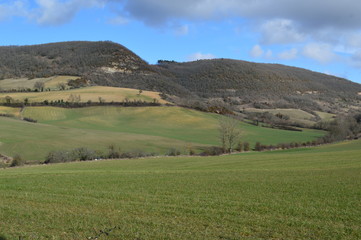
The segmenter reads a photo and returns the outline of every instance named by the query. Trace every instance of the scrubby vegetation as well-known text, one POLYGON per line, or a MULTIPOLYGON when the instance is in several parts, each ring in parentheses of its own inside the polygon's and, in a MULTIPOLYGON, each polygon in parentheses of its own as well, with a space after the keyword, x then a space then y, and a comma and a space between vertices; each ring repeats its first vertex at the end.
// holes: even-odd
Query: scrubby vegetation
MULTIPOLYGON (((296 108, 306 110, 338 111, 359 104, 361 100, 357 93, 361 91, 361 85, 340 78, 303 69, 274 64, 262 64, 226 59, 206 60, 184 63, 162 60, 156 65, 149 65, 139 57, 121 45, 110 42, 65 42, 40 45, 0 47, 0 79, 17 78, 23 77, 31 79, 37 77, 47 77, 57 75, 70 75, 79 77, 68 82, 71 87, 80 87, 90 84, 133 88, 163 92, 164 97, 181 105, 198 109, 205 109, 212 112, 235 110, 220 105, 225 105, 233 107, 248 106, 259 108, 296 108), (217 105, 210 102, 215 100, 219 101, 217 105)), ((40 86, 36 86, 37 91, 47 90, 40 86)))

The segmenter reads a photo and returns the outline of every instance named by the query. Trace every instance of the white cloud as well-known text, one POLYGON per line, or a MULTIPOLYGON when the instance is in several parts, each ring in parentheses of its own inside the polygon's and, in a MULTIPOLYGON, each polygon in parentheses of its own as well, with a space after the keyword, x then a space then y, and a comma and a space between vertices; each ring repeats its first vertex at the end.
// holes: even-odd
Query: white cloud
POLYGON ((353 33, 349 35, 347 40, 347 44, 351 47, 357 48, 361 48, 361 33, 353 33))
POLYGON ((260 47, 262 46, 256 45, 251 49, 250 54, 250 56, 254 58, 262 57, 264 53, 263 49, 260 47))
POLYGON ((212 59, 216 58, 215 55, 211 54, 207 53, 209 54, 204 54, 200 52, 196 52, 198 53, 194 53, 188 56, 187 59, 189 61, 193 61, 207 59, 212 59))
POLYGON ((288 43, 299 42, 305 39, 305 36, 297 31, 292 21, 285 19, 274 19, 276 20, 272 20, 268 21, 261 26, 262 40, 263 43, 270 44, 283 44, 288 43))
POLYGON ((320 43, 311 43, 307 45, 306 45, 303 50, 303 55, 307 57, 315 60, 322 63, 326 63, 336 59, 336 56, 332 49, 332 46, 328 44, 320 43))
POLYGON ((103 0, 71 0, 66 1, 52 0, 36 0, 38 7, 34 10, 33 17, 39 24, 46 25, 60 25, 68 22, 72 20, 76 13, 85 8, 98 7, 102 6, 103 0))
POLYGON ((352 63, 349 63, 353 66, 361 69, 361 50, 358 51, 354 54, 352 56, 350 62, 352 63))
POLYGON ((181 25, 183 26, 176 27, 174 31, 175 35, 178 36, 183 36, 188 34, 189 32, 189 26, 187 25, 181 25))
POLYGON ((291 60, 296 58, 298 53, 298 50, 296 48, 292 48, 292 49, 284 51, 278 54, 278 58, 282 59, 283 60, 291 60))
POLYGON ((273 57, 273 52, 269 49, 268 49, 265 54, 265 57, 268 59, 272 59, 273 57))
POLYGON ((13 1, 9 3, 0 4, 0 21, 3 20, 7 19, 14 16, 26 16, 27 14, 25 3, 22 1, 13 1))
POLYGON ((122 16, 118 16, 114 18, 113 18, 108 21, 109 24, 118 25, 124 25, 129 23, 129 19, 126 18, 122 16))

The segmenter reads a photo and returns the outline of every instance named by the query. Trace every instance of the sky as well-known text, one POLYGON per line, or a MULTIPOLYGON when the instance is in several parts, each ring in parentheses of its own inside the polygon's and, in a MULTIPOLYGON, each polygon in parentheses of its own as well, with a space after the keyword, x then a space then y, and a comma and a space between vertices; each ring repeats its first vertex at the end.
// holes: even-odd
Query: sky
POLYGON ((285 64, 341 77, 361 83, 361 0, 185 0, 177 1, 165 0, 0 0, 0 46, 19 45, 29 45, 65 41, 112 41, 123 45, 152 65, 159 60, 191 61, 200 59, 227 58, 256 62, 285 64))

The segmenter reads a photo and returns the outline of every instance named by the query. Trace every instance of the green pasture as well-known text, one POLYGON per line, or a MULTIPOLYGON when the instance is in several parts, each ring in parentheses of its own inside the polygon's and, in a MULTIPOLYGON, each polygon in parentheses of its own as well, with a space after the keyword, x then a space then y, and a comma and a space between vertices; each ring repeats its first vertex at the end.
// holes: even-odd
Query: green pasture
POLYGON ((248 239, 333 239, 356 240, 361 239, 361 141, 351 141, 319 147, 259 153, 255 152, 216 157, 170 157, 124 160, 109 160, 23 167, 0 170, 0 234, 6 239, 143 239, 248 239))
MULTIPOLYGON (((72 109, 52 107, 27 107, 21 112, 22 117, 36 119, 39 123, 28 123, 23 121, 4 118, 0 118, 0 152, 12 156, 17 153, 30 161, 42 161, 48 152, 55 149, 66 149, 82 146, 104 151, 111 144, 118 146, 125 151, 138 149, 148 152, 165 153, 171 148, 176 148, 186 154, 189 148, 199 149, 205 146, 219 146, 218 127, 220 115, 213 114, 177 107, 123 107, 103 106, 101 107, 93 107, 72 109)), ((305 129, 301 132, 281 130, 260 127, 240 122, 239 127, 242 133, 242 142, 248 141, 252 148, 257 140, 264 144, 274 144, 286 142, 302 142, 311 141, 323 135, 323 131, 305 129)))

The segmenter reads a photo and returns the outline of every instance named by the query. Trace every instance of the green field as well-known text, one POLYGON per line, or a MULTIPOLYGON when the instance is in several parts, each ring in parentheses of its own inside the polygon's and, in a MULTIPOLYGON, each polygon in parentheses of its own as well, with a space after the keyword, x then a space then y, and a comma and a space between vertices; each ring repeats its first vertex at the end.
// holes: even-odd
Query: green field
MULTIPOLYGON (((28 107, 20 114, 24 117, 28 117, 38 120, 37 124, 6 118, 0 118, 0 152, 9 156, 20 154, 26 161, 43 161, 48 152, 55 149, 66 150, 77 147, 87 147, 97 150, 105 151, 110 144, 118 145, 124 151, 139 149, 148 152, 165 153, 171 148, 178 148, 183 154, 191 147, 197 149, 207 146, 219 146, 218 131, 218 123, 220 115, 206 113, 188 109, 176 107, 115 107, 103 106, 86 108, 70 109, 51 107, 28 107)), ((257 140, 264 144, 274 144, 286 142, 303 142, 313 140, 323 135, 324 131, 310 130, 306 129, 302 132, 287 131, 260 127, 240 122, 239 128, 242 132, 242 141, 249 141, 252 147, 257 140)), ((2 111, 7 111, 4 106, 2 111)), ((15 111, 12 109, 7 112, 15 111)))
POLYGON ((0 234, 9 239, 84 239, 157 239, 328 239, 361 239, 361 141, 353 141, 319 147, 259 153, 244 153, 236 155, 216 157, 171 157, 125 160, 110 160, 12 168, 0 170, 0 234))

